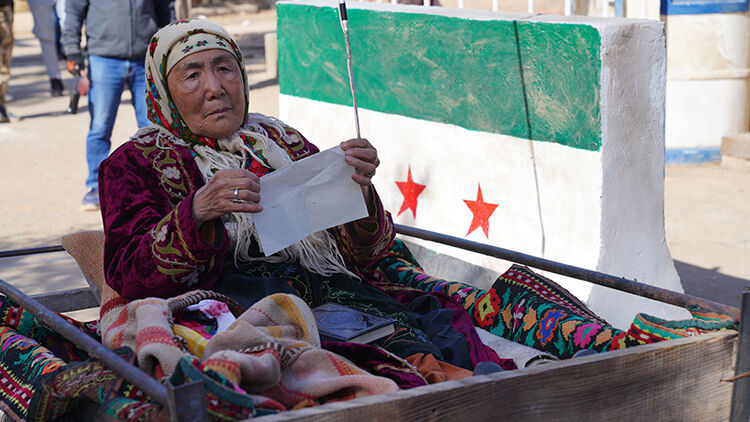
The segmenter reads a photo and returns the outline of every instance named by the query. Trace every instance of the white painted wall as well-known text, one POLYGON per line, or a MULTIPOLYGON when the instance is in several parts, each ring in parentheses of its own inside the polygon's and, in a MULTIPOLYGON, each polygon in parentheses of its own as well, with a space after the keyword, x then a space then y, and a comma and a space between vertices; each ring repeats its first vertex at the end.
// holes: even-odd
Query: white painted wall
MULTIPOLYGON (((601 246, 597 268, 605 272, 647 282, 672 290, 682 292, 682 287, 666 244, 664 221, 664 156, 665 78, 664 33, 661 26, 642 23, 606 27, 602 33, 604 50, 602 55, 603 65, 608 71, 602 71, 602 116, 603 130, 602 163, 604 176, 602 201, 601 246)), ((688 318, 687 312, 682 309, 596 286, 586 300, 597 313, 606 314, 605 308, 622 302, 633 309, 648 309, 653 313, 688 318)), ((620 309, 617 313, 618 321, 628 321, 626 309, 620 309)))
POLYGON ((671 149, 720 147, 722 137, 748 131, 748 118, 750 111, 748 100, 749 80, 745 78, 727 79, 717 79, 671 80, 667 82, 666 146, 671 149))
MULTIPOLYGON (((665 41, 661 22, 552 16, 535 16, 529 20, 562 23, 583 23, 596 27, 602 35, 601 109, 602 117, 602 147, 600 151, 580 150, 549 142, 539 142, 468 130, 460 127, 360 109, 361 132, 378 148, 382 163, 374 180, 384 204, 397 222, 483 242, 542 257, 637 280, 677 291, 683 291, 665 242, 664 219, 664 153, 665 41), (489 237, 479 229, 466 236, 472 214, 462 200, 475 200, 479 182, 485 202, 500 203, 490 220, 489 237), (405 181, 410 165, 414 181, 428 186, 419 199, 416 221, 409 210, 396 217, 403 198, 394 181, 405 181)), ((323 149, 355 136, 351 108, 284 95, 280 99, 280 117, 323 149)), ((638 311, 673 320, 689 317, 685 310, 548 273, 616 327, 627 328, 638 311)), ((503 273, 510 264, 432 243, 417 242, 424 246, 503 273)), ((462 11, 442 9, 440 13, 461 15, 462 11)), ((464 278, 480 287, 489 287, 464 278)))
POLYGON ((719 147, 723 136, 748 131, 750 111, 748 77, 750 73, 750 15, 746 13, 724 13, 700 15, 671 15, 666 17, 668 62, 667 66, 666 145, 668 149, 719 147))

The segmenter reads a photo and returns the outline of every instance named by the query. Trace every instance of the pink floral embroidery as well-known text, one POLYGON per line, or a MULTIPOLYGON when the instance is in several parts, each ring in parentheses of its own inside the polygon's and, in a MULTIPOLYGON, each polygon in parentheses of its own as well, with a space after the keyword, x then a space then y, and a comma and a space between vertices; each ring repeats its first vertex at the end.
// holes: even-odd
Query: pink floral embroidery
POLYGON ((583 324, 577 327, 574 333, 573 340, 574 344, 579 347, 584 348, 588 346, 595 335, 602 329, 602 325, 591 323, 586 323, 588 324, 583 324))

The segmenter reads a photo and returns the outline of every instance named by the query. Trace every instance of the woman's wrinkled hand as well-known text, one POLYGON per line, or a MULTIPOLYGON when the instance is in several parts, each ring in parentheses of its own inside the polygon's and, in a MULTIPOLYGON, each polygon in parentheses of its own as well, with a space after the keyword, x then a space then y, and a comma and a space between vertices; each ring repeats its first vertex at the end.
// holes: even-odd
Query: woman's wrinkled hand
POLYGON ((262 207, 258 204, 260 200, 260 181, 259 177, 245 169, 227 169, 218 171, 209 181, 209 182, 197 191, 193 199, 192 210, 195 223, 200 228, 203 223, 220 217, 226 214, 236 212, 245 212, 256 213, 261 211, 262 207))
POLYGON ((345 141, 341 144, 341 148, 345 151, 345 161, 355 168, 355 173, 351 176, 354 181, 364 187, 369 187, 372 183, 372 178, 375 174, 376 170, 380 163, 376 149, 370 143, 366 138, 356 138, 345 141))

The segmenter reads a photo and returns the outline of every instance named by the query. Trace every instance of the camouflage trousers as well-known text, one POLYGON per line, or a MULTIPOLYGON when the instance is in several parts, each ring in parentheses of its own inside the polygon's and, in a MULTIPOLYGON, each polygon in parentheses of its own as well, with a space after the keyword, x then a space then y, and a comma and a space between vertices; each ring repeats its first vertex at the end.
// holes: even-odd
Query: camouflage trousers
POLYGON ((13 43, 13 34, 12 30, 13 18, 13 10, 12 6, 4 6, 0 8, 0 105, 4 104, 5 100, 5 96, 10 78, 10 66, 13 43))

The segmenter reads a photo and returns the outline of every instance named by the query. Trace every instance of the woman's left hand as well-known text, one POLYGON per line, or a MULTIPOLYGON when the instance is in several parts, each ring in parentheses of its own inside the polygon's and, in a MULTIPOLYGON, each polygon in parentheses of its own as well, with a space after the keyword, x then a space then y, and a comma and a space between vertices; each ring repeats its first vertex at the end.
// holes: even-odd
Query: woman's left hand
POLYGON ((371 179, 375 175, 376 170, 380 163, 375 147, 371 145, 367 139, 363 138, 355 138, 342 143, 341 147, 345 152, 345 161, 355 168, 355 173, 351 176, 354 181, 364 187, 369 187, 372 183, 371 179))

